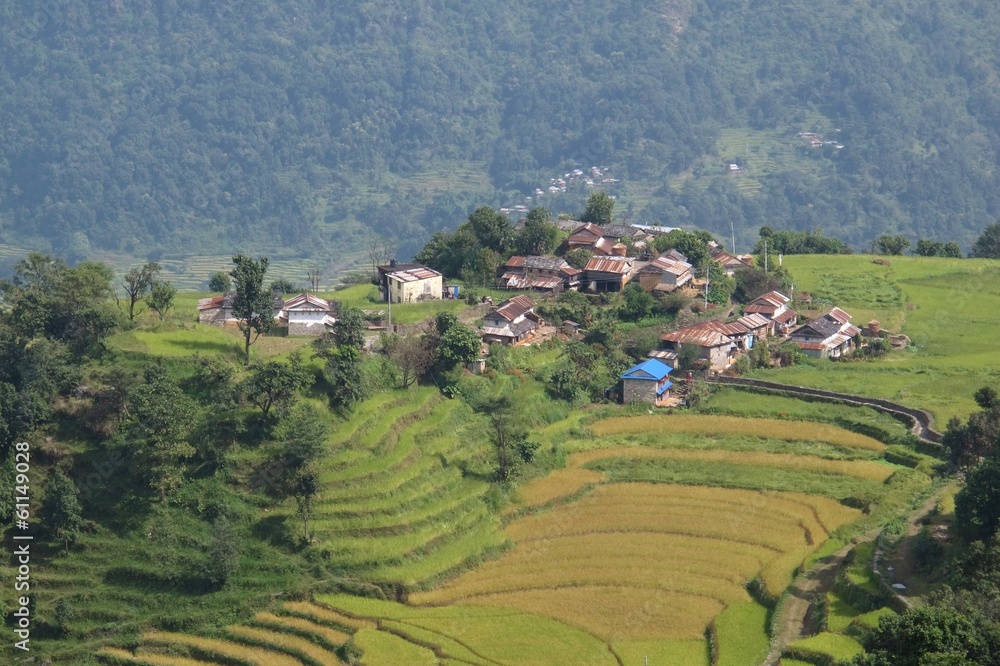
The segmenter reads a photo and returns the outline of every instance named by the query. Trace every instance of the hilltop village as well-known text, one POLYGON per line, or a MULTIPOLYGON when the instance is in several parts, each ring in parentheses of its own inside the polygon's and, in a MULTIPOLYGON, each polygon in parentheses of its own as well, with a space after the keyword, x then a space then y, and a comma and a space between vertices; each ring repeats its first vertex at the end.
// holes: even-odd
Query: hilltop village
MULTIPOLYGON (((893 344, 906 345, 900 337, 891 339, 876 320, 858 327, 849 313, 832 303, 813 302, 808 293, 796 293, 785 272, 762 254, 732 254, 706 233, 652 227, 541 217, 537 208, 514 225, 501 213, 481 208, 470 216, 468 247, 449 250, 474 256, 473 265, 454 269, 445 257, 432 254, 439 236, 423 252, 426 262, 373 264, 371 274, 382 307, 363 311, 370 336, 385 332, 420 336, 422 330, 392 327, 391 306, 463 298, 476 307, 469 321, 481 344, 473 358, 464 358, 464 366, 475 375, 484 372, 498 347, 539 345, 557 336, 564 341, 591 342, 603 325, 639 322, 659 333, 649 349, 629 349, 636 362, 626 368, 622 357, 613 366, 615 378, 600 397, 618 402, 673 406, 684 403, 691 379, 698 375, 739 374, 755 367, 779 367, 801 357, 844 360, 860 350, 866 355, 881 355, 893 344), (481 245, 476 230, 508 241, 503 253, 481 245), (458 276, 463 284, 448 282, 458 276)), ((327 337, 335 327, 341 305, 305 291, 288 299, 275 292, 272 312, 275 329, 291 336, 327 337)), ((234 291, 199 301, 197 314, 201 323, 237 326, 232 307, 234 291)), ((613 200, 601 193, 592 197, 591 205, 613 206, 613 200)), ((370 351, 381 347, 372 336, 367 346, 370 351)))

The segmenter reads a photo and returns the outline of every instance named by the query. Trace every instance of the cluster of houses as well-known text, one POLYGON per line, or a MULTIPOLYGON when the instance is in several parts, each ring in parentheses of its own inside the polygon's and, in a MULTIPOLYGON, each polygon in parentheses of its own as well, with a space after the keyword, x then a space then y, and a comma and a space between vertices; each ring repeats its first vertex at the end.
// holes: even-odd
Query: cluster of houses
POLYGON ((660 347, 650 352, 648 360, 634 366, 622 374, 622 399, 626 402, 645 402, 656 405, 668 404, 671 400, 669 374, 677 368, 680 354, 689 348, 705 369, 715 372, 725 371, 742 355, 747 353, 761 340, 772 337, 793 342, 805 355, 816 358, 840 358, 852 352, 861 329, 851 324, 851 315, 837 307, 797 326, 798 315, 789 307, 790 299, 780 292, 772 291, 754 300, 744 307, 742 316, 731 321, 707 321, 670 331, 662 335, 660 347))
MULTIPOLYGON (((275 293, 272 313, 277 326, 288 328, 288 334, 298 336, 321 336, 331 328, 335 322, 339 311, 339 302, 326 300, 312 294, 304 293, 285 300, 280 293, 275 293)), ((220 326, 238 326, 238 321, 233 312, 234 292, 228 292, 219 296, 200 300, 197 306, 199 323, 220 326)))

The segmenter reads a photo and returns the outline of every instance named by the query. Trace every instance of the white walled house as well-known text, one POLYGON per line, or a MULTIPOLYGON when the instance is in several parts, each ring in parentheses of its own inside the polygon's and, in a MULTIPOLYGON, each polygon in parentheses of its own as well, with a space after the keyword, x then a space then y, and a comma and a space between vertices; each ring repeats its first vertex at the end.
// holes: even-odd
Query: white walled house
POLYGON ((442 296, 443 282, 441 273, 420 264, 398 264, 392 262, 388 265, 376 267, 379 272, 381 295, 384 300, 391 303, 407 303, 428 300, 440 300, 442 296))
POLYGON ((284 302, 277 318, 279 325, 287 325, 289 335, 298 336, 321 336, 335 323, 340 304, 336 301, 328 301, 311 294, 303 293, 284 302))

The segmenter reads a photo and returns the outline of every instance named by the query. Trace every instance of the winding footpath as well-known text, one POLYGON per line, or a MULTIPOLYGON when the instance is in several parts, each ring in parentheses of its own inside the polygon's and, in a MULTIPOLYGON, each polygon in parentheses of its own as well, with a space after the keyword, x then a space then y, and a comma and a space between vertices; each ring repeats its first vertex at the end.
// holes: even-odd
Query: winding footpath
POLYGON ((755 379, 720 376, 707 379, 707 383, 713 385, 728 385, 766 391, 821 398, 828 400, 869 407, 883 412, 895 417, 908 420, 911 424, 911 432, 927 444, 940 445, 942 436, 940 432, 933 429, 933 416, 926 411, 905 406, 891 401, 807 387, 789 385, 755 379))
MULTIPOLYGON (((810 611, 815 601, 831 589, 839 567, 857 542, 877 539, 881 529, 876 529, 866 533, 834 553, 817 562, 813 567, 797 576, 787 591, 772 624, 771 648, 762 666, 775 666, 780 663, 782 653, 788 645, 806 634, 810 611)), ((942 435, 933 428, 933 416, 926 411, 912 408, 891 401, 807 387, 789 385, 754 379, 719 376, 705 380, 710 384, 742 387, 753 390, 804 396, 869 407, 910 422, 911 432, 926 444, 940 447, 942 435)), ((936 504, 940 490, 907 517, 911 525, 917 524, 936 504)), ((893 591, 899 602, 908 607, 913 604, 910 600, 893 591)), ((883 576, 876 566, 876 575, 883 576)))

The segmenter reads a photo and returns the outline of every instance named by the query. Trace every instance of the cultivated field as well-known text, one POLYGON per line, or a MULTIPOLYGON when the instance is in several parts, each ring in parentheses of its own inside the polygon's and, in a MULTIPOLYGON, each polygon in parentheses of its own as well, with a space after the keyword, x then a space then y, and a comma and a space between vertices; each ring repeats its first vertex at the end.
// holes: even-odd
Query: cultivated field
POLYGON ((965 417, 976 408, 971 394, 980 386, 1000 383, 1000 361, 995 351, 996 312, 1000 309, 1000 263, 991 260, 889 257, 890 265, 873 264, 871 258, 854 255, 840 256, 800 255, 784 257, 784 266, 792 273, 797 292, 808 291, 819 309, 825 303, 834 303, 852 314, 857 325, 864 326, 870 319, 880 320, 884 329, 909 335, 915 348, 892 354, 880 363, 819 363, 778 370, 758 371, 755 376, 786 383, 886 398, 933 412, 941 429, 951 416, 965 417))

